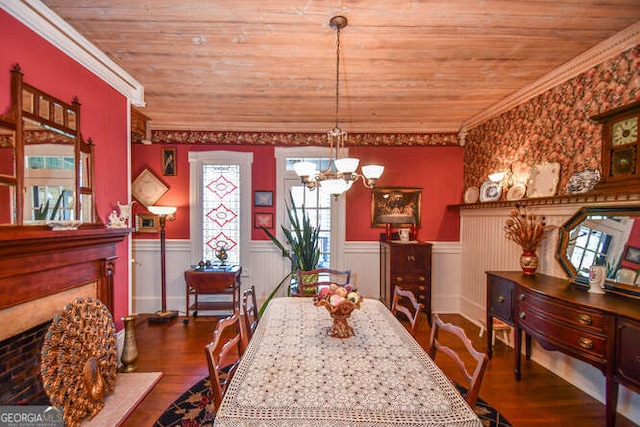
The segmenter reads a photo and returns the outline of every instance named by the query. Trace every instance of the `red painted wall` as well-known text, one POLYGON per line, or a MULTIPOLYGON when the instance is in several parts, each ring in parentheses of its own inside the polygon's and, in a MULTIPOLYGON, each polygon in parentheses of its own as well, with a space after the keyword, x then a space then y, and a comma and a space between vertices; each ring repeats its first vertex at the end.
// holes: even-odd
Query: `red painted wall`
MULTIPOLYGON (((463 186, 463 147, 350 147, 350 154, 360 158, 362 164, 379 163, 386 167, 378 186, 423 187, 422 201, 421 228, 418 233, 419 240, 440 241, 459 241, 459 216, 457 210, 448 210, 446 205, 459 204, 463 186)), ((274 148, 270 146, 221 146, 172 145, 177 151, 177 176, 161 176, 161 148, 170 146, 135 144, 132 149, 132 179, 136 177, 147 167, 171 189, 156 204, 177 206, 176 220, 165 230, 168 239, 189 239, 189 173, 188 152, 222 149, 254 153, 252 176, 252 191, 264 190, 275 191, 275 169, 274 148)), ((347 194, 347 206, 346 241, 375 241, 383 230, 370 228, 371 191, 357 182, 347 194)), ((252 228, 252 240, 268 240, 261 230, 252 228)), ((133 238, 158 239, 158 234, 136 233, 133 238)), ((254 212, 275 213, 275 207, 254 208, 254 212)), ((134 212, 148 213, 141 205, 135 205, 134 212)))
MULTIPOLYGON (((463 166, 464 148, 457 146, 435 147, 352 147, 348 153, 361 159, 361 164, 377 163, 385 166, 385 171, 377 185, 381 187, 422 187, 421 227, 418 231, 418 239, 429 241, 459 241, 459 214, 457 210, 448 210, 447 205, 459 204, 463 188, 463 166)), ((356 182, 347 195, 347 206, 346 241, 359 241, 378 240, 380 234, 385 229, 370 227, 371 213, 371 191, 356 182)))
MULTIPOLYGON (((190 239, 190 213, 189 206, 190 192, 189 184, 190 178, 190 166, 188 160, 188 151, 210 151, 218 149, 229 151, 253 152, 252 189, 274 191, 275 187, 275 167, 274 148, 270 146, 227 146, 223 148, 203 145, 196 146, 190 145, 151 145, 133 144, 132 149, 132 181, 147 167, 170 189, 158 200, 157 205, 169 205, 178 207, 174 221, 166 227, 166 239, 190 239), (162 176, 161 171, 161 148, 176 148, 176 176, 162 176)), ((151 233, 135 233, 133 238, 148 239, 158 239, 160 235, 151 233)), ((264 234, 261 230, 252 228, 252 239, 259 240, 264 239, 264 234)), ((133 213, 149 213, 142 205, 135 203, 133 213)), ((270 208, 259 207, 259 212, 275 212, 275 206, 270 208)))
MULTIPOLYGON (((81 131, 85 140, 91 138, 95 145, 95 189, 98 212, 103 222, 107 223, 107 217, 118 201, 124 202, 128 200, 127 193, 128 184, 127 169, 127 131, 128 103, 124 96, 26 27, 5 12, 0 10, 0 38, 2 45, 0 52, 0 111, 5 114, 10 106, 10 70, 15 63, 20 64, 26 82, 69 103, 76 95, 82 105, 81 112, 81 131)), ((123 324, 118 320, 129 313, 128 297, 129 258, 127 240, 118 245, 115 277, 114 316, 119 330, 123 324)))

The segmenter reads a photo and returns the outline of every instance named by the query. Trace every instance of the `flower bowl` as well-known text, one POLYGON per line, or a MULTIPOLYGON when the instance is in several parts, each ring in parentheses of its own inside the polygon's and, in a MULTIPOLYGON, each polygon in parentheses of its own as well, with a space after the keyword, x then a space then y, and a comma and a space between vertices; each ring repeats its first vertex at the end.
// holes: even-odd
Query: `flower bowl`
POLYGON ((334 289, 330 289, 321 293, 316 297, 315 305, 319 307, 325 307, 333 319, 333 326, 327 331, 327 335, 337 338, 348 338, 355 335, 352 327, 348 324, 347 320, 355 309, 359 309, 363 298, 354 290, 348 292, 349 298, 337 294, 334 289))

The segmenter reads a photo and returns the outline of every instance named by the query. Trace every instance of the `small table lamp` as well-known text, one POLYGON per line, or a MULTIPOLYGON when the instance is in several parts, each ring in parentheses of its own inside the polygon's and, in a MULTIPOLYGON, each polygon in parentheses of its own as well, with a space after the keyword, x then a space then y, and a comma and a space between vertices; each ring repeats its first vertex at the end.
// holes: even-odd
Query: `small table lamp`
POLYGON ((176 207, 162 206, 149 206, 148 210, 152 213, 159 216, 161 257, 161 296, 162 306, 161 310, 156 312, 155 315, 149 318, 149 322, 167 322, 172 320, 178 316, 178 311, 168 311, 166 305, 166 277, 165 254, 165 231, 166 221, 173 221, 175 218, 174 214, 177 209, 176 207))

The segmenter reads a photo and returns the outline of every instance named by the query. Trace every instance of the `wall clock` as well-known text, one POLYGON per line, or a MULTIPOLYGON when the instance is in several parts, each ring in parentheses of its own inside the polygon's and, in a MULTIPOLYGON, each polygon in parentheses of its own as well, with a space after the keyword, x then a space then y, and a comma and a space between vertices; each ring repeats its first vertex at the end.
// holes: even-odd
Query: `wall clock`
POLYGON ((635 191, 640 189, 640 142, 638 138, 638 123, 640 119, 640 100, 633 103, 593 117, 595 121, 602 124, 602 151, 601 160, 602 178, 596 187, 596 191, 611 192, 635 191))

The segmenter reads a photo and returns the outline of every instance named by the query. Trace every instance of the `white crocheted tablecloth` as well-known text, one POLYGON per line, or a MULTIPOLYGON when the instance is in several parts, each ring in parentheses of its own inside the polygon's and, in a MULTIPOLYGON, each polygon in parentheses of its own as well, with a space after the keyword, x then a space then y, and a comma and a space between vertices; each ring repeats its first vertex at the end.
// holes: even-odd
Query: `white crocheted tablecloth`
POLYGON ((357 335, 346 339, 328 337, 326 333, 333 321, 325 307, 315 307, 311 298, 279 298, 271 301, 244 355, 239 368, 231 382, 216 416, 214 426, 271 426, 276 427, 299 426, 317 427, 356 426, 482 426, 481 422, 455 388, 401 324, 381 302, 367 299, 362 302, 360 310, 355 310, 348 321, 357 335))

